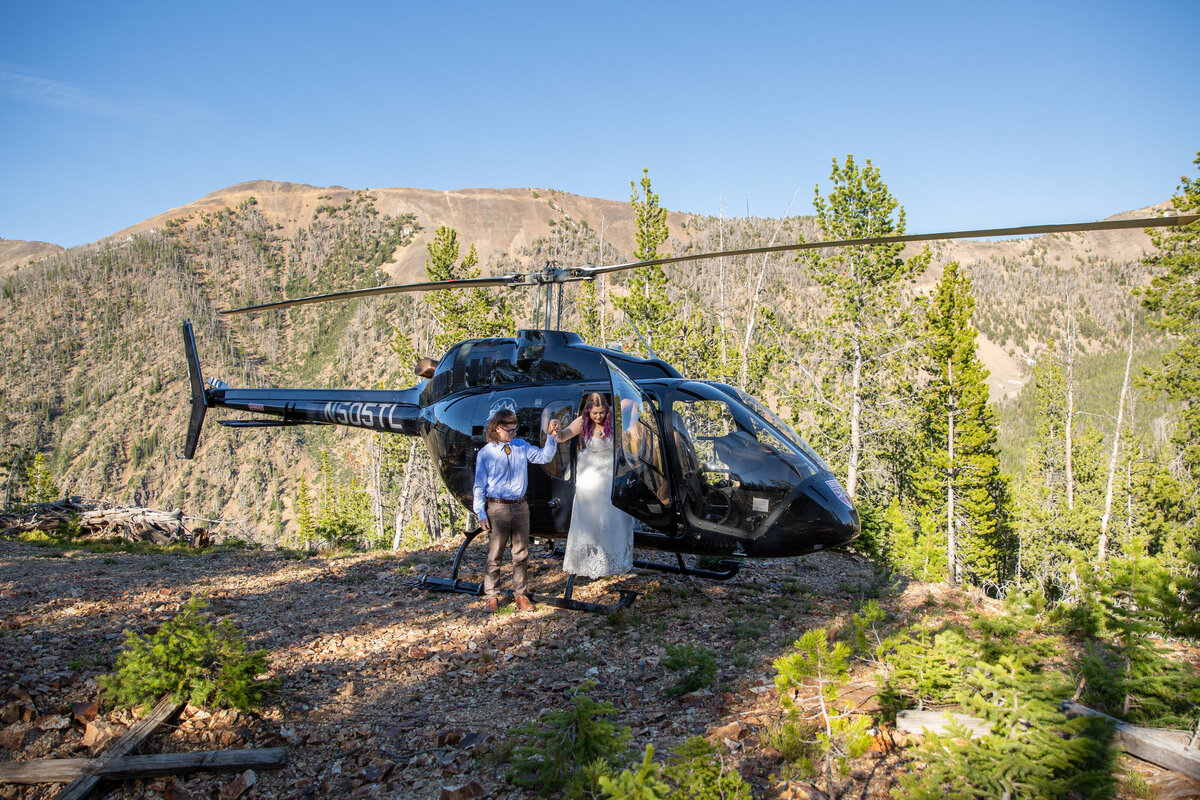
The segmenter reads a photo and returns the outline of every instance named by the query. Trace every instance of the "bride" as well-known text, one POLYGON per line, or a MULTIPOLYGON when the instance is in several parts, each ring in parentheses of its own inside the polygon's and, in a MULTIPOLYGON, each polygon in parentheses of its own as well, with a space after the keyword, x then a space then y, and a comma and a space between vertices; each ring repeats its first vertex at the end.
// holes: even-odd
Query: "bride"
POLYGON ((559 442, 583 434, 577 457, 575 493, 563 567, 566 572, 592 578, 625 573, 632 568, 633 518, 611 504, 613 468, 613 425, 610 407, 600 393, 592 393, 587 396, 582 414, 561 432, 559 442))

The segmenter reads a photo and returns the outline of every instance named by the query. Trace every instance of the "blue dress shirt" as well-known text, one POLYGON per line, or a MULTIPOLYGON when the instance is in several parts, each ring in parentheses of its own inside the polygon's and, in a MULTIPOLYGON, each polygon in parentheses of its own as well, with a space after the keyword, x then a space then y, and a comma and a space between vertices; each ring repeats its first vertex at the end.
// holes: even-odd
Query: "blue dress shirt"
POLYGON ((521 439, 515 439, 507 444, 510 452, 505 454, 505 443, 490 442, 481 449, 477 456, 473 496, 473 510, 480 521, 487 519, 486 497, 514 500, 524 496, 527 488, 527 463, 544 464, 553 459, 557 446, 557 436, 549 435, 544 446, 540 449, 521 439))

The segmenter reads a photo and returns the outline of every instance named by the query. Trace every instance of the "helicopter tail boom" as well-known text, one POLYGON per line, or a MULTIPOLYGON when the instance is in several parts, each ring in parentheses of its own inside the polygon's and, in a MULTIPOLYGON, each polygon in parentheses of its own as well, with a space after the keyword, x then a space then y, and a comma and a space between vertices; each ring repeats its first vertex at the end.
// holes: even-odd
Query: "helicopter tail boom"
POLYGON ((376 390, 246 389, 231 388, 218 379, 210 379, 207 388, 203 380, 191 323, 186 320, 183 324, 185 351, 189 372, 191 411, 184 452, 184 458, 192 458, 197 448, 201 428, 208 408, 219 407, 265 415, 279 419, 219 420, 222 425, 237 428, 283 427, 306 424, 332 424, 407 435, 421 435, 420 386, 402 390, 376 390))

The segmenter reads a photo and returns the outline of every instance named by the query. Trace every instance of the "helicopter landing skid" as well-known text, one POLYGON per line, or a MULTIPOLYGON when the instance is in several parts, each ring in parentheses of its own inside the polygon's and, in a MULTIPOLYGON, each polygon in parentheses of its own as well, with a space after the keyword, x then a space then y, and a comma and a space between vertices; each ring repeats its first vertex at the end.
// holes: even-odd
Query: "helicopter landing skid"
MULTIPOLYGON (((728 580, 736 576, 740 570, 743 562, 726 559, 722 559, 718 562, 725 570, 712 570, 686 566, 682 553, 675 552, 678 566, 658 562, 646 561, 634 559, 631 564, 636 568, 721 581, 728 580)), ((566 550, 553 545, 549 554, 555 558, 562 559, 566 550)))
POLYGON ((638 568, 659 571, 672 574, 697 577, 722 581, 731 579, 739 573, 743 562, 726 559, 717 561, 725 570, 712 570, 686 566, 682 554, 675 552, 678 566, 656 562, 634 560, 633 565, 638 568))
MULTIPOLYGON (((463 580, 457 577, 466 549, 482 529, 477 528, 466 533, 456 553, 449 578, 424 574, 415 580, 406 582, 408 586, 434 591, 454 592, 476 596, 483 596, 483 583, 463 580)), ((594 613, 611 613, 631 605, 638 594, 637 591, 617 589, 619 597, 616 603, 608 605, 577 600, 572 597, 575 575, 569 575, 565 591, 562 597, 529 593, 529 597, 535 602, 567 610, 584 611, 594 613)), ((509 597, 513 596, 512 589, 503 588, 499 590, 509 597)))

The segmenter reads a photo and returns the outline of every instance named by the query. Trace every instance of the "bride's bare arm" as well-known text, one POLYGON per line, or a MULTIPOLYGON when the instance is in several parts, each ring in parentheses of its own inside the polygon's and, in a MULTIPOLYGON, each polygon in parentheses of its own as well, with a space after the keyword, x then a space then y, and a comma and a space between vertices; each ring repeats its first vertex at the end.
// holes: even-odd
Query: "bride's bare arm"
POLYGON ((583 420, 583 416, 580 415, 558 433, 558 442, 564 442, 580 434, 582 430, 583 420))

